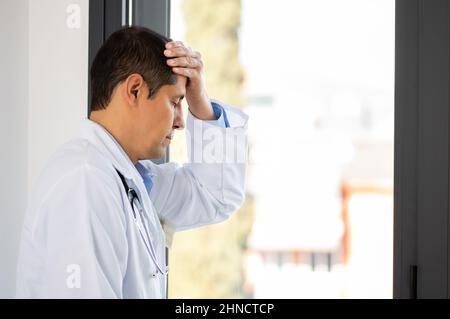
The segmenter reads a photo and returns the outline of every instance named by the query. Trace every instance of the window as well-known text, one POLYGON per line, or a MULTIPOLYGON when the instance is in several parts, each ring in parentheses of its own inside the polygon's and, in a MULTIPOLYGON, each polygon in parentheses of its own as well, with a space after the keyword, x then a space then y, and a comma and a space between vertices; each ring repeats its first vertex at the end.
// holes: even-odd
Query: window
MULTIPOLYGON (((394 1, 352 0, 252 1, 248 0, 216 2, 192 0, 173 0, 171 4, 171 37, 185 41, 204 54, 210 95, 240 107, 250 115, 250 152, 247 202, 230 220, 222 224, 177 234, 171 255, 170 297, 343 298, 392 298, 394 91, 394 1)), ((171 160, 186 161, 181 146, 172 145, 171 160)), ((183 145, 183 136, 178 135, 178 145, 183 145)))

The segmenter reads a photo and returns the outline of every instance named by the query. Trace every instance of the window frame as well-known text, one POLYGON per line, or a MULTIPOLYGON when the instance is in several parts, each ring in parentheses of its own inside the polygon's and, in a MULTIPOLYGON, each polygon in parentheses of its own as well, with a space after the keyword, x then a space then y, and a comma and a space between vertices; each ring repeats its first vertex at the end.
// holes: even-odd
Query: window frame
POLYGON ((449 298, 449 220, 449 169, 450 63, 450 3, 445 0, 426 1, 422 0, 396 0, 396 46, 395 69, 395 143, 394 190, 394 298, 449 298))

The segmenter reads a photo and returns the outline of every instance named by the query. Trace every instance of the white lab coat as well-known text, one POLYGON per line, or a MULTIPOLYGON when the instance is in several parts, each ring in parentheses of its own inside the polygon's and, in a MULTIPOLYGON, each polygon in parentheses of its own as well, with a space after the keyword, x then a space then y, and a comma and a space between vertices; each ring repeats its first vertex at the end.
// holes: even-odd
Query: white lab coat
MULTIPOLYGON (((155 248, 158 262, 164 266, 166 237, 160 221, 176 231, 224 221, 244 201, 245 163, 228 162, 223 159, 215 164, 206 163, 197 157, 196 162, 183 165, 172 163, 157 165, 149 161, 140 161, 153 178, 154 185, 149 195, 140 174, 109 133, 96 123, 86 119, 82 124, 79 136, 62 146, 50 160, 41 174, 29 203, 23 229, 17 271, 17 298, 165 298, 167 277, 159 273, 146 248, 135 223, 125 190, 116 169, 124 176, 129 186, 136 190, 144 210, 144 223, 148 226, 150 239, 155 248)), ((188 113, 187 125, 189 154, 197 154, 212 144, 199 139, 206 130, 217 139, 232 139, 238 143, 236 147, 241 151, 247 148, 246 127, 248 118, 243 112, 221 103, 227 114, 231 128, 221 127, 195 118, 188 113)))

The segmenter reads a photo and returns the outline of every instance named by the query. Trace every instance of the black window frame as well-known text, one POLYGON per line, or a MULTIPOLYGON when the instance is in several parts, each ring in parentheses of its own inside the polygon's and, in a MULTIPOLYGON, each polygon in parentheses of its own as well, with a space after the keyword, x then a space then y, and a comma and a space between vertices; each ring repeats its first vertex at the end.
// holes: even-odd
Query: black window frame
POLYGON ((396 45, 395 68, 395 148, 394 183, 394 298, 434 298, 445 299, 450 297, 449 292, 450 281, 449 270, 449 205, 450 191, 449 166, 450 134, 449 130, 450 100, 450 2, 446 0, 396 0, 396 45))

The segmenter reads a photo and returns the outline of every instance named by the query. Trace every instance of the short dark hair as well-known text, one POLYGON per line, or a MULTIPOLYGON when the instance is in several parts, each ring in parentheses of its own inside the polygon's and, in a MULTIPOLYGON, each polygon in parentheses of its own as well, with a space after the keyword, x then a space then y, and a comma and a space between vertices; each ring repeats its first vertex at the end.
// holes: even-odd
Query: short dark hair
POLYGON ((166 62, 167 59, 164 54, 165 44, 172 40, 149 29, 142 27, 133 26, 131 27, 125 27, 113 33, 100 48, 93 61, 90 71, 91 90, 92 94, 90 106, 92 111, 104 109, 110 102, 113 91, 117 85, 123 81, 130 75, 136 73, 141 75, 148 86, 150 99, 155 96, 160 87, 167 84, 175 84, 177 79, 176 75, 172 71, 166 62))

